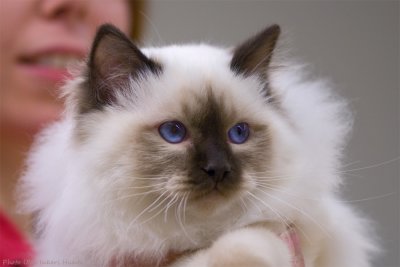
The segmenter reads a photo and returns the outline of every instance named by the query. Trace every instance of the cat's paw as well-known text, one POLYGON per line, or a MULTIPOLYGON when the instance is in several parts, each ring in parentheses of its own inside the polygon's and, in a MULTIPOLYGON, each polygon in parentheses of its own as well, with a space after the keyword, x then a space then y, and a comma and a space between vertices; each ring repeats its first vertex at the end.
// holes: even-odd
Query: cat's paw
POLYGON ((277 267, 290 266, 290 255, 289 250, 284 243, 279 239, 277 235, 261 227, 255 227, 253 228, 247 228, 234 231, 223 236, 214 243, 208 252, 208 267, 277 267))

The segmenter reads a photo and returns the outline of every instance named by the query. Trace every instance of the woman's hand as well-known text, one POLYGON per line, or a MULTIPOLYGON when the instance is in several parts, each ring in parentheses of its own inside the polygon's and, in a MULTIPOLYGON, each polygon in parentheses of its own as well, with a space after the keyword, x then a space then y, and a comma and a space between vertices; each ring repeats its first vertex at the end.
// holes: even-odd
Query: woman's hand
POLYGON ((302 253, 302 250, 301 250, 299 237, 296 231, 293 227, 292 227, 280 235, 280 237, 287 245, 291 253, 292 259, 292 266, 290 267, 305 267, 304 260, 302 253))

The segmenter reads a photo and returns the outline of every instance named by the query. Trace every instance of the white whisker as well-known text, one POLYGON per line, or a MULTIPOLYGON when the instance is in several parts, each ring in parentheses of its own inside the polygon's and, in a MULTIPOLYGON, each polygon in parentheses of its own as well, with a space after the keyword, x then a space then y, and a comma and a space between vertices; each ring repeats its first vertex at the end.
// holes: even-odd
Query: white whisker
POLYGON ((154 205, 157 205, 158 201, 165 196, 168 192, 166 191, 164 192, 148 206, 137 215, 128 226, 128 228, 136 222, 137 222, 140 217, 154 207, 154 205))
MULTIPOLYGON (((259 198, 253 194, 249 192, 248 192, 250 195, 251 196, 257 200, 260 201, 280 219, 284 224, 287 228, 290 228, 293 223, 294 225, 294 222, 291 222, 288 217, 280 213, 270 205, 269 205, 264 201, 259 198)), ((296 229, 298 229, 302 234, 306 240, 306 241, 310 243, 311 241, 311 239, 306 233, 300 226, 296 225, 296 229)))
POLYGON ((288 221, 287 217, 286 217, 282 215, 273 208, 272 207, 272 206, 267 203, 252 193, 250 192, 248 192, 249 195, 258 201, 262 204, 269 210, 273 212, 274 214, 278 216, 278 218, 282 220, 284 224, 288 227, 290 227, 290 223, 289 225, 288 221))
POLYGON ((132 198, 138 196, 143 196, 158 192, 161 192, 165 190, 164 188, 158 188, 160 189, 156 189, 148 191, 138 193, 130 194, 119 197, 115 199, 107 200, 109 201, 104 202, 104 205, 107 205, 117 201, 120 201, 125 199, 132 198))
POLYGON ((400 157, 396 157, 396 158, 379 163, 363 167, 352 169, 340 171, 339 173, 346 173, 350 172, 363 170, 375 168, 383 166, 400 160, 400 157))
POLYGON ((183 197, 182 196, 179 203, 176 207, 176 218, 179 225, 181 229, 184 234, 188 239, 191 242, 196 245, 197 243, 189 234, 186 229, 184 224, 182 220, 181 213, 181 211, 183 207, 183 203, 188 192, 186 192, 183 197))
MULTIPOLYGON (((156 217, 163 212, 164 212, 164 211, 166 207, 164 206, 165 207, 161 209, 156 213, 144 221, 140 223, 143 225, 150 221, 154 218, 156 217)), ((171 196, 171 194, 169 195, 160 202, 160 205, 171 196)))
POLYGON ((149 24, 153 30, 156 34, 156 35, 161 43, 161 44, 164 43, 163 39, 156 26, 152 20, 142 11, 139 12, 149 24))
POLYGON ((178 198, 178 193, 175 193, 172 199, 167 203, 166 208, 164 212, 164 222, 167 222, 168 211, 170 207, 176 203, 178 198))
POLYGON ((190 191, 184 194, 186 195, 185 198, 183 206, 183 222, 185 225, 186 221, 186 209, 187 203, 190 193, 190 191))
POLYGON ((301 199, 308 200, 319 201, 322 199, 318 198, 311 198, 300 195, 297 195, 293 193, 291 193, 287 191, 278 189, 277 187, 273 187, 272 185, 268 184, 257 183, 257 185, 259 188, 263 188, 268 189, 272 191, 273 191, 285 194, 289 196, 301 199))
POLYGON ((124 186, 112 188, 116 190, 122 190, 120 191, 124 190, 139 189, 153 188, 158 187, 163 187, 169 182, 163 182, 161 183, 154 184, 150 185, 138 186, 124 186))
MULTIPOLYGON (((253 206, 257 208, 259 212, 259 214, 263 214, 263 212, 261 208, 259 207, 259 203, 251 198, 247 198, 253 205, 253 206)), ((250 194, 249 190, 247 193, 248 194, 250 194)))
POLYGON ((388 193, 381 195, 375 196, 361 199, 351 200, 342 200, 341 202, 347 203, 351 203, 367 201, 380 199, 388 197, 396 194, 396 192, 390 192, 392 193, 388 193))
MULTIPOLYGON (((241 196, 240 199, 241 203, 241 207, 243 211, 243 214, 246 214, 248 210, 247 203, 246 205, 244 198, 243 200, 243 196, 241 196)), ((247 191, 246 193, 248 193, 247 191)))
MULTIPOLYGON (((275 214, 281 219, 287 228, 290 228, 292 223, 293 224, 295 223, 293 222, 292 222, 284 215, 280 213, 270 205, 269 205, 264 201, 257 197, 253 194, 251 194, 253 197, 260 201, 265 205, 275 214), (289 222, 291 223, 288 223, 289 222)), ((297 229, 301 232, 307 241, 308 242, 310 243, 311 242, 311 238, 307 235, 303 229, 297 225, 296 228, 297 229)))
POLYGON ((274 196, 263 190, 256 188, 258 190, 269 197, 274 199, 278 201, 295 210, 299 212, 305 216, 309 219, 317 226, 329 237, 331 237, 331 236, 328 230, 327 230, 311 216, 307 213, 292 204, 288 203, 288 202, 274 196))

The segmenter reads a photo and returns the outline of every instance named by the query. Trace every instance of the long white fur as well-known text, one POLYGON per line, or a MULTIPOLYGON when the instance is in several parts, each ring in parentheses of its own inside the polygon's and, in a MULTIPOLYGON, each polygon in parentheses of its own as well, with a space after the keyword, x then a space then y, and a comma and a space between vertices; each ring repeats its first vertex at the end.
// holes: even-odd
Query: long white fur
MULTIPOLYGON (((283 220, 296 225, 301 238, 301 243, 307 267, 370 267, 369 254, 374 248, 364 221, 349 207, 337 197, 337 187, 341 184, 340 169, 340 160, 345 138, 351 125, 345 102, 335 95, 325 81, 308 81, 301 67, 292 66, 274 69, 270 74, 270 85, 279 102, 277 108, 266 105, 259 93, 261 86, 259 81, 253 77, 245 78, 234 75, 228 67, 232 54, 227 50, 206 45, 188 45, 146 49, 145 53, 163 65, 163 73, 160 78, 150 77, 140 82, 130 81, 131 94, 119 95, 119 102, 124 107, 110 108, 101 114, 94 115, 84 123, 90 137, 78 146, 74 133, 76 110, 73 96, 83 78, 78 77, 64 88, 69 96, 67 111, 63 119, 43 132, 30 154, 26 173, 22 178, 22 187, 25 200, 24 207, 31 212, 39 212, 38 226, 41 234, 37 244, 38 260, 53 260, 56 266, 62 266, 63 260, 79 262, 83 266, 105 266, 111 259, 129 254, 145 258, 161 258, 170 250, 179 251, 202 248, 198 252, 177 262, 175 266, 233 266, 231 262, 244 262, 262 258, 265 264, 260 266, 276 267, 289 266, 289 252, 269 227, 250 226, 264 221, 285 226, 283 220), (162 121, 171 117, 174 112, 166 113, 176 101, 193 101, 187 91, 194 90, 204 95, 207 84, 212 84, 214 95, 222 94, 228 87, 231 93, 228 100, 247 116, 253 116, 269 125, 273 139, 273 156, 271 168, 275 176, 286 180, 281 190, 271 190, 266 194, 260 191, 252 191, 255 197, 244 199, 247 209, 244 214, 241 202, 227 203, 208 214, 189 210, 183 227, 171 216, 165 220, 164 216, 157 217, 144 224, 135 221, 132 214, 140 214, 153 199, 136 206, 123 199, 120 188, 135 185, 135 181, 120 179, 130 173, 129 165, 134 153, 124 150, 131 136, 125 135, 139 124, 162 121), (110 157, 123 168, 119 169, 109 165, 110 157), (241 246, 243 254, 229 252, 241 246), (259 213, 266 210, 265 203, 275 212, 259 213), (123 210, 130 210, 129 215, 123 210)), ((133 194, 142 192, 133 190, 128 193, 133 194)))

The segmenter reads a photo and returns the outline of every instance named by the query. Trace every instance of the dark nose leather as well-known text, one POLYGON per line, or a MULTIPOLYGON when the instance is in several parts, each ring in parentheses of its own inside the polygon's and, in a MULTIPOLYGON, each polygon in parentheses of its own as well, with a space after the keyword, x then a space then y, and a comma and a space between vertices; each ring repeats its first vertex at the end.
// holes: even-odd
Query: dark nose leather
POLYGON ((230 172, 231 172, 231 168, 229 164, 223 159, 209 159, 207 163, 202 169, 207 175, 210 179, 212 179, 215 183, 221 182, 228 177, 230 172))

